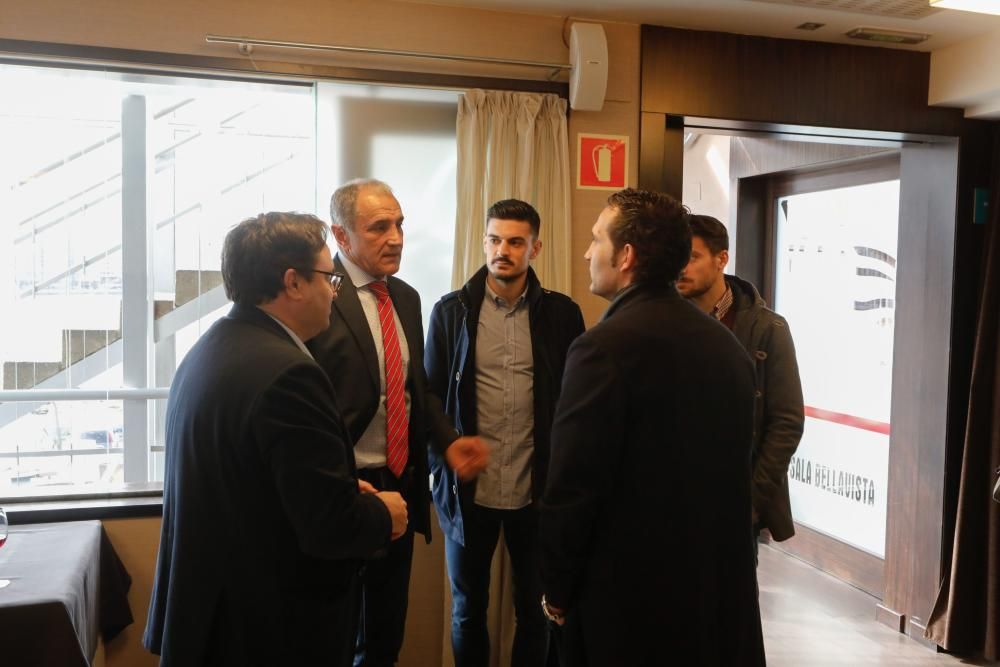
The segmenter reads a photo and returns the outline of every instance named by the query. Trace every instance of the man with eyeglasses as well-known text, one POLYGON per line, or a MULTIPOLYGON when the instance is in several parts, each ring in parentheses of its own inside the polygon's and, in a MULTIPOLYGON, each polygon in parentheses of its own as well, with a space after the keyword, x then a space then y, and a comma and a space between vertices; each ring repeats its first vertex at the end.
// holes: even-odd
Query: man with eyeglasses
POLYGON ((330 377, 354 447, 360 478, 373 489, 399 491, 407 502, 410 520, 407 533, 366 564, 362 578, 362 610, 355 657, 355 666, 390 666, 396 663, 403 641, 413 549, 413 533, 421 533, 430 542, 430 526, 427 448, 428 442, 462 480, 474 477, 487 464, 488 450, 478 437, 460 437, 435 396, 428 391, 423 364, 424 339, 419 295, 411 286, 396 277, 403 250, 403 213, 389 185, 373 179, 358 179, 339 187, 331 198, 332 227, 338 247, 333 269, 346 275, 338 299, 331 310, 329 328, 309 343, 309 348, 330 377))
POLYGON ((320 270, 320 269, 313 268, 312 270, 315 272, 323 275, 331 287, 334 293, 336 299, 336 295, 344 278, 343 274, 334 272, 320 270))
POLYGON ((245 220, 226 235, 222 255, 223 282, 234 308, 199 339, 176 371, 167 405, 163 516, 156 575, 143 644, 166 666, 350 665, 359 601, 357 579, 364 559, 406 534, 407 504, 397 492, 362 493, 350 439, 328 377, 312 357, 304 343, 329 326, 329 314, 341 276, 335 272, 323 222, 311 215, 269 213, 245 220))

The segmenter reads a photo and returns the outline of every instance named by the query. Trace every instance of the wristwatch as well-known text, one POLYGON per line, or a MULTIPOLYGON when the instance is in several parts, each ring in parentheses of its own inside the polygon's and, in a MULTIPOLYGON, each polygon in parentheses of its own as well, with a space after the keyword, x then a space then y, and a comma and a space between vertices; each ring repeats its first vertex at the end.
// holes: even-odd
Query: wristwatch
POLYGON ((554 612, 548 603, 544 594, 542 595, 541 602, 541 606, 545 617, 558 625, 562 625, 565 621, 565 618, 563 614, 554 612))

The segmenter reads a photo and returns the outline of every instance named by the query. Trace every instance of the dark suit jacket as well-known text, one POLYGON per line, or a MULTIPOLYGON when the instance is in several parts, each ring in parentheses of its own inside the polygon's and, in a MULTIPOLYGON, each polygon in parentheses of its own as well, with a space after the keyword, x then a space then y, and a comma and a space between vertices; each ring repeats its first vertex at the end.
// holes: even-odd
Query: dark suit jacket
MULTIPOLYGON (((331 312, 331 326, 307 345, 319 364, 328 374, 335 388, 339 405, 348 429, 352 443, 356 443, 376 413, 381 393, 377 351, 355 287, 348 277, 343 281, 331 312)), ((429 504, 430 500, 427 448, 428 441, 441 453, 459 436, 444 413, 439 399, 428 391, 423 362, 424 339, 419 293, 405 282, 390 276, 387 281, 389 293, 405 334, 409 351, 408 390, 410 394, 409 451, 406 475, 411 482, 406 487, 406 498, 410 528, 430 539, 429 504)), ((335 258, 336 271, 346 273, 339 256, 335 258)))
POLYGON ((754 382, 752 363, 734 336, 722 325, 683 299, 671 284, 663 287, 637 286, 622 293, 609 308, 603 321, 575 340, 570 349, 552 433, 549 478, 540 509, 543 585, 550 604, 569 610, 564 635, 570 665, 661 665, 671 663, 722 667, 762 665, 764 661, 751 530, 750 464, 754 382))
POLYGON ((163 657, 160 665, 331 665, 354 643, 349 623, 357 614, 352 590, 361 559, 389 543, 391 524, 389 512, 377 498, 358 494, 353 453, 327 376, 267 314, 255 307, 234 306, 230 314, 212 326, 197 342, 178 369, 171 388, 166 415, 166 461, 162 526, 157 568, 143 645, 163 657))

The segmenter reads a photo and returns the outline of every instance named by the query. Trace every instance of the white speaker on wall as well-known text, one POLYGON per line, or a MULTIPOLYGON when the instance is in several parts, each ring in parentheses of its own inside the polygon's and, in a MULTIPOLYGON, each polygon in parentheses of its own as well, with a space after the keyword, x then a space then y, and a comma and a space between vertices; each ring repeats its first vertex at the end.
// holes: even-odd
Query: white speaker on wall
POLYGON ((606 90, 608 71, 608 56, 606 36, 602 25, 596 23, 572 23, 570 31, 570 58, 571 70, 569 86, 570 107, 575 110, 598 111, 602 109, 606 90))

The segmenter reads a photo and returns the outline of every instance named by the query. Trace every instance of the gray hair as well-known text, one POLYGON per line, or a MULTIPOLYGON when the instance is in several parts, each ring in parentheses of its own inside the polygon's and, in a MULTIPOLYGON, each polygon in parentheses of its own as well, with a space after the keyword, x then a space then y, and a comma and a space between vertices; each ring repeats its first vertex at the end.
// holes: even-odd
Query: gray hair
POLYGON ((385 182, 372 178, 358 178, 349 181, 336 190, 331 197, 330 206, 331 224, 353 230, 355 218, 357 214, 356 203, 359 192, 364 189, 371 189, 377 194, 394 196, 392 189, 385 182))

